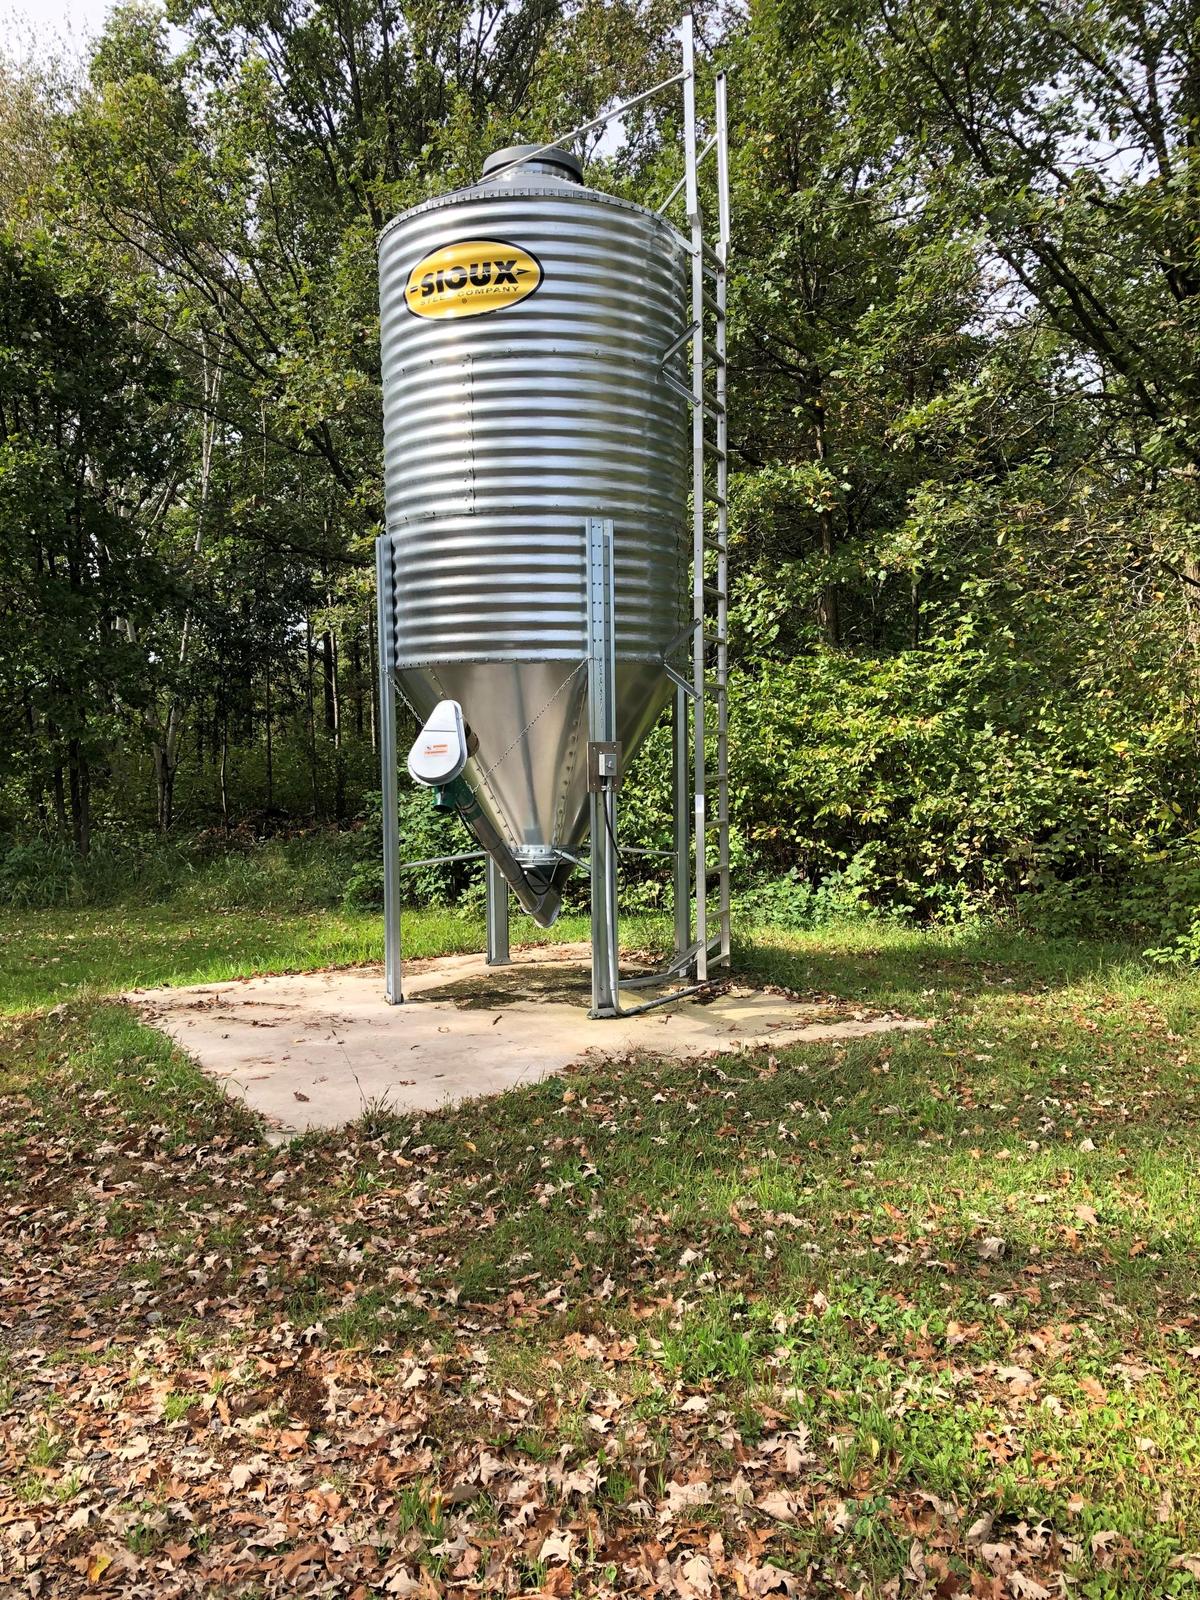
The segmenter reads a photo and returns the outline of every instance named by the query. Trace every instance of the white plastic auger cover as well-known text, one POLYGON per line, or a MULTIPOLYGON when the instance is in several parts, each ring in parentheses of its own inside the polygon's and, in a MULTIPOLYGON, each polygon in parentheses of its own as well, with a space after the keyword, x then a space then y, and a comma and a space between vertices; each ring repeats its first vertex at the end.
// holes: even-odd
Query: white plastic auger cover
POLYGON ((468 760, 467 740, 461 707, 456 700, 443 700, 437 704, 409 752, 408 771, 416 782, 429 787, 438 787, 448 784, 461 774, 468 760))

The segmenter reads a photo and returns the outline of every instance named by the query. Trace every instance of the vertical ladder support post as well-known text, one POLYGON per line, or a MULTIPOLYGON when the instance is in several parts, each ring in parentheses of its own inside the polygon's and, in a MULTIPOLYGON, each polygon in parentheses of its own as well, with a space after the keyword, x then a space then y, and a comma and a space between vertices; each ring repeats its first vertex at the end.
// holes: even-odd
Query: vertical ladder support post
POLYGON ((491 966, 511 964, 510 948, 509 887, 494 859, 488 855, 486 866, 486 938, 487 942, 486 965, 491 966))
POLYGON ((705 702, 705 501, 704 322, 705 312, 703 224, 699 204, 694 33, 690 12, 684 12, 682 34, 686 206, 690 237, 691 265, 691 319, 694 329, 691 345, 691 380, 693 421, 693 699, 693 784, 695 871, 695 937, 698 944, 694 974, 700 983, 707 979, 707 826, 705 784, 706 707, 705 702))
MULTIPOLYGON (((591 919, 592 947, 592 1017, 619 1016, 619 933, 617 908, 616 771, 595 777, 593 750, 589 747, 591 919)), ((590 746, 616 746, 615 572, 613 520, 593 516, 586 521, 587 573, 588 726, 590 746)))
POLYGON ((726 73, 718 71, 715 81, 715 100, 718 213, 715 352, 716 362, 715 396, 717 403, 716 437, 717 451, 717 659, 716 664, 719 914, 719 961, 728 966, 731 960, 731 896, 729 851, 728 674, 728 545, 729 538, 728 489, 727 344, 726 336, 727 274, 731 227, 726 73))
POLYGON ((385 534, 376 540, 376 562, 379 686, 379 746, 381 770, 382 839, 384 858, 384 938, 385 998, 390 1005, 403 1003, 401 941, 400 855, 396 690, 393 672, 393 642, 391 616, 393 585, 392 548, 385 534))

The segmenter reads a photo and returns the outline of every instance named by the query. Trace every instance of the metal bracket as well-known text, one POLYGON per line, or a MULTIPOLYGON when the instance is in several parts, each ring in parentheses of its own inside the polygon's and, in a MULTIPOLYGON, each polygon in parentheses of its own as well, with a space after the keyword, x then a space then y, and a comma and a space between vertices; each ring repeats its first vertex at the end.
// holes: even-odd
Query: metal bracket
POLYGON ((588 745, 588 793, 602 793, 609 789, 620 791, 622 776, 622 747, 619 741, 591 741, 588 745))
POLYGON ((694 407, 702 403, 685 383, 663 370, 660 375, 665 383, 676 393, 694 407))
POLYGON ((661 356, 659 362, 660 372, 664 371, 668 362, 687 345, 697 330, 697 324, 693 321, 688 326, 672 343, 661 356))

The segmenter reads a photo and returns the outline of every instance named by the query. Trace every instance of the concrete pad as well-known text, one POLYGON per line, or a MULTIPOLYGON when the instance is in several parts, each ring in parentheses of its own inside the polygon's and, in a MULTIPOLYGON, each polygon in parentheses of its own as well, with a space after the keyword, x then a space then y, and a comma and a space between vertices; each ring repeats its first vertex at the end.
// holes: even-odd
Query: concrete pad
MULTIPOLYGON (((284 1137, 310 1128, 341 1126, 371 1107, 401 1112, 433 1109, 539 1080, 592 1057, 602 1059, 637 1052, 683 1059, 810 1041, 848 1040, 888 1030, 922 1028, 921 1022, 793 1000, 734 982, 718 984, 713 992, 630 1018, 589 1021, 590 975, 587 945, 516 951, 513 966, 489 969, 480 954, 406 964, 404 1006, 385 1004, 381 966, 260 977, 196 986, 133 991, 121 997, 190 1053, 204 1070, 284 1137)), ((622 996, 631 1005, 664 991, 635 989, 622 996)))

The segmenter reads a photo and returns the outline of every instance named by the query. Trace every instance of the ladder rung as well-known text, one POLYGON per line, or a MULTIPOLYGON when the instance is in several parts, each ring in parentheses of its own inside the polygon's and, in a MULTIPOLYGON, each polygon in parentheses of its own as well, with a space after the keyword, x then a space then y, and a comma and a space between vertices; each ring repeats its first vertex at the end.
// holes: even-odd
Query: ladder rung
MULTIPOLYGON (((719 422, 725 415, 726 407, 717 400, 711 391, 702 388, 699 395, 668 373, 663 372, 662 376, 665 381, 691 403, 693 407, 702 406, 707 415, 719 422)), ((717 446, 713 444, 708 447, 716 451, 717 446)))
POLYGON ((704 309, 712 312, 721 322, 725 320, 725 310, 719 303, 707 290, 703 290, 701 297, 704 309))
POLYGON ((719 461, 725 461, 728 457, 728 452, 705 437, 704 448, 706 456, 711 455, 719 461))
POLYGON ((705 583, 703 586, 703 592, 708 598, 720 600, 727 600, 728 596, 727 591, 716 585, 705 583))
POLYGON ((728 551, 728 543, 722 540, 706 537, 703 542, 705 549, 720 554, 726 554, 728 551))
POLYGON ((705 241, 701 240, 701 250, 702 258, 717 270, 721 270, 723 264, 719 255, 716 250, 705 241))
POLYGON ((726 645, 728 641, 727 635, 715 634, 711 634, 706 631, 703 635, 704 642, 707 644, 726 645))

